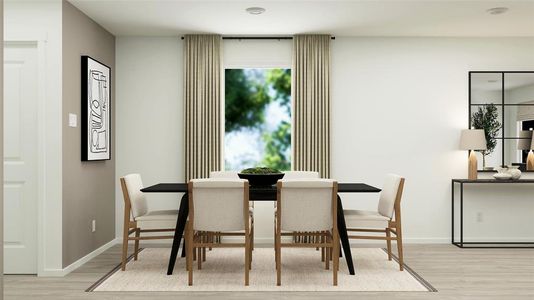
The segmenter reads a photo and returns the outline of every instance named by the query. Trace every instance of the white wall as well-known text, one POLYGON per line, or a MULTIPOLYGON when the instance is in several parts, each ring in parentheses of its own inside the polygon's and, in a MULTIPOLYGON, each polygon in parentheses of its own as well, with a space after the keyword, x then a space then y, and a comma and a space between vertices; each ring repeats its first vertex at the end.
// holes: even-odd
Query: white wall
MULTIPOLYGON (((468 70, 534 70, 534 39, 442 38, 349 38, 337 37, 332 43, 332 175, 340 181, 361 181, 380 187, 385 173, 395 172, 407 177, 403 209, 405 236, 408 242, 450 242, 451 178, 465 178, 467 174, 467 153, 458 150, 460 130, 468 125, 468 70)), ((152 38, 130 37, 117 38, 117 175, 137 170, 144 176, 146 185, 164 181, 183 180, 182 145, 182 50, 179 38, 152 38), (154 155, 154 144, 158 152, 154 155)), ((532 214, 534 207, 531 190, 510 188, 495 190, 482 187, 480 192, 472 190, 465 193, 470 198, 465 217, 466 235, 487 238, 515 237, 523 239, 534 238, 532 214), (482 212, 482 222, 476 223, 477 212, 482 212)), ((264 241, 271 236, 272 205, 266 205, 255 212, 262 225, 257 223, 256 241, 264 241)), ((253 62, 257 59, 250 55, 250 48, 241 48, 243 44, 229 45, 224 47, 224 58, 237 67, 242 67, 237 58, 242 57, 245 62, 253 62)), ((375 209, 377 195, 342 195, 346 208, 375 209)), ((178 197, 159 196, 154 205, 176 207, 178 197)), ((117 189, 117 223, 122 221, 122 197, 117 189)), ((270 61, 277 61, 268 55, 270 61)))
MULTIPOLYGON (((534 39, 430 38, 337 38, 332 44, 332 175, 340 181, 362 181, 379 186, 385 173, 395 172, 407 177, 403 208, 403 217, 405 236, 410 241, 448 241, 450 237, 451 207, 451 178, 465 178, 467 174, 467 153, 458 150, 460 130, 467 127, 468 113, 468 70, 534 70, 534 39)), ((517 237, 534 239, 532 189, 531 185, 530 192, 514 187, 499 190, 489 187, 480 187, 481 192, 470 191, 466 196, 466 205, 479 204, 466 209, 466 235, 491 238, 517 237), (476 223, 475 215, 482 211, 482 222, 476 223)), ((359 207, 374 208, 376 203, 370 196, 345 195, 345 207, 359 207)))
MULTIPOLYGON (((141 173, 145 186, 161 182, 183 182, 185 177, 184 168, 183 133, 184 129, 183 98, 182 90, 183 80, 182 74, 183 58, 182 43, 179 38, 137 37, 118 37, 116 41, 116 147, 116 173, 118 177, 131 173, 141 173)), ((165 194, 148 194, 149 209, 177 209, 181 195, 165 194)), ((116 235, 121 237, 124 208, 122 194, 117 177, 116 202, 116 235)))
POLYGON ((223 40, 223 63, 225 68, 291 68, 292 62, 292 40, 223 40))
POLYGON ((62 4, 60 0, 50 0, 46 1, 4 1, 4 41, 38 41, 39 61, 39 92, 40 96, 39 145, 40 149, 39 166, 39 216, 38 220, 39 228, 39 257, 38 269, 39 275, 53 275, 62 270, 62 172, 61 168, 62 140, 61 127, 62 87, 61 83, 62 79, 62 4))

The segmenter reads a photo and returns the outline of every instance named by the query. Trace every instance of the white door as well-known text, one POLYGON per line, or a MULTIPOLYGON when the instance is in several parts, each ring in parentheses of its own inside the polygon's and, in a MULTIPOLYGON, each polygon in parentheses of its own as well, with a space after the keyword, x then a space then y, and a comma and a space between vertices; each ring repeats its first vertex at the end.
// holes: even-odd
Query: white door
POLYGON ((6 42, 4 49, 4 274, 37 274, 37 144, 37 120, 38 90, 37 71, 37 43, 16 43, 6 42))

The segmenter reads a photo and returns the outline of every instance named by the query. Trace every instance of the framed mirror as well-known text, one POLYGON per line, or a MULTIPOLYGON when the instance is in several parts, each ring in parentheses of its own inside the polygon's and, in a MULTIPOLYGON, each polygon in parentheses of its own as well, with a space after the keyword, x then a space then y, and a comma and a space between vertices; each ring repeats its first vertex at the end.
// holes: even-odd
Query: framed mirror
POLYGON ((471 71, 469 75, 469 124, 470 128, 486 130, 487 150, 478 153, 479 171, 493 171, 498 167, 508 165, 518 165, 522 171, 526 171, 526 161, 534 127, 534 71, 471 71))

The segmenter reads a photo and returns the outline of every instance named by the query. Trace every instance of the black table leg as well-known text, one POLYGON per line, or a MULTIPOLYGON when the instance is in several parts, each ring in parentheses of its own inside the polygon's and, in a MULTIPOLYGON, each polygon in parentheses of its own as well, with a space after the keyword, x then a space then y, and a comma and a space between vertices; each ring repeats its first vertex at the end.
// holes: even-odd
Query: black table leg
POLYGON ((172 275, 176 260, 180 244, 184 231, 188 215, 188 206, 189 202, 187 193, 185 193, 182 198, 180 204, 177 221, 173 241, 168 267, 167 275, 172 275))
POLYGON ((182 248, 181 257, 184 258, 186 257, 186 243, 185 238, 183 244, 182 248))
POLYGON ((337 199, 338 203, 337 204, 337 219, 339 235, 341 242, 343 250, 349 271, 350 275, 355 275, 355 272, 352 257, 350 245, 344 216, 342 202, 340 197, 338 194, 337 199))

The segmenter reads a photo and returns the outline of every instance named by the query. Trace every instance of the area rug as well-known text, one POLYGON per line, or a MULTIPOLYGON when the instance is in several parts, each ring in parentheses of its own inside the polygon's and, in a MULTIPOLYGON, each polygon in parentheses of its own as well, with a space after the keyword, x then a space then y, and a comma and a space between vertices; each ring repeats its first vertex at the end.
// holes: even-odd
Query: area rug
POLYGON ((340 259, 340 269, 338 275, 338 286, 332 286, 332 270, 325 270, 320 258, 320 253, 314 249, 287 248, 282 250, 282 286, 276 286, 276 275, 274 259, 274 250, 270 248, 256 248, 253 252, 253 260, 249 286, 244 286, 244 250, 235 248, 223 249, 219 248, 207 252, 207 261, 202 264, 202 270, 198 270, 194 262, 194 286, 188 286, 185 268, 185 259, 179 258, 175 267, 174 274, 170 276, 166 275, 169 253, 169 249, 161 248, 147 248, 140 252, 138 261, 130 260, 125 271, 120 271, 120 264, 100 280, 87 289, 88 292, 113 291, 175 291, 179 292, 202 291, 390 291, 409 291, 432 292, 436 291, 432 286, 406 265, 405 271, 401 272, 396 261, 388 261, 386 252, 379 248, 356 248, 352 250, 356 271, 356 276, 350 276, 344 259, 340 259))

